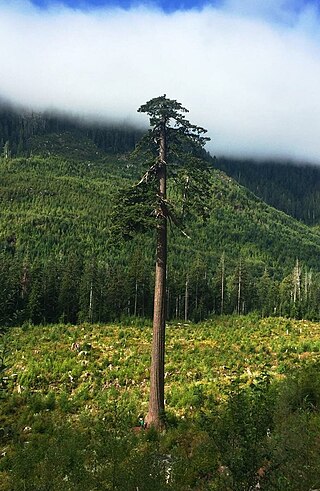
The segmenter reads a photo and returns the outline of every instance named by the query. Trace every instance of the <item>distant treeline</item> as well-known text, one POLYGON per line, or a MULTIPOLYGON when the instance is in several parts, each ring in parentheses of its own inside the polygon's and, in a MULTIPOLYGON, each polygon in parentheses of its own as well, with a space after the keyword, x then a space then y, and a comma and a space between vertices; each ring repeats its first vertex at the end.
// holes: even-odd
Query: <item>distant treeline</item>
POLYGON ((101 123, 101 124, 89 122, 83 119, 50 113, 41 113, 26 111, 16 110, 8 104, 0 104, 0 147, 2 150, 7 143, 8 151, 12 157, 17 156, 29 156, 32 151, 32 137, 68 131, 73 131, 92 140, 97 147, 105 152, 114 154, 131 151, 144 132, 131 126, 101 123))
MULTIPOLYGON (((145 257, 145 252, 135 250, 125 261, 112 255, 103 262, 93 259, 85 259, 75 254, 58 258, 51 258, 46 261, 29 262, 27 258, 14 257, 9 251, 0 253, 0 325, 14 325, 30 322, 36 324, 45 323, 109 322, 129 316, 151 317, 153 304, 153 265, 145 257)), ((277 315, 320 320, 320 274, 302 265, 297 261, 289 275, 278 280, 249 261, 241 257, 235 262, 223 254, 219 261, 213 268, 209 268, 199 257, 182 269, 183 258, 180 258, 180 267, 177 271, 171 261, 168 271, 167 300, 167 319, 174 319, 200 321, 214 315, 235 313, 240 315, 255 312, 263 316, 277 315)))
MULTIPOLYGON (((112 210, 119 187, 132 182, 120 177, 127 169, 128 161, 113 157, 106 161, 94 163, 70 161, 53 156, 49 158, 0 159, 2 181, 0 197, 1 208, 0 251, 0 324, 11 325, 26 322, 76 322, 81 321, 104 322, 131 315, 152 317, 154 261, 154 245, 152 230, 148 235, 124 242, 113 227, 112 210)), ((266 205, 221 172, 213 171, 211 194, 208 204, 210 215, 205 223, 200 220, 193 220, 188 225, 189 239, 170 227, 167 302, 167 318, 201 320, 215 314, 236 312, 240 314, 256 311, 263 315, 286 315, 316 319, 320 318, 320 237, 306 226, 266 205)))

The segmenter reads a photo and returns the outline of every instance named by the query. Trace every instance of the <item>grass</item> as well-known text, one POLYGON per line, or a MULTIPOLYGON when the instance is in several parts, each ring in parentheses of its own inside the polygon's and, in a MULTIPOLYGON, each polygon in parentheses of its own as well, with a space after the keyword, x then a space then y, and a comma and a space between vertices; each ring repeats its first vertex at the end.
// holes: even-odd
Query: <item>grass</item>
POLYGON ((315 470, 302 481, 308 486, 320 470, 318 434, 320 407, 320 383, 314 375, 304 375, 297 379, 296 374, 318 366, 320 354, 320 324, 281 318, 260 319, 254 316, 241 317, 221 317, 200 324, 172 323, 167 326, 166 355, 166 405, 169 430, 165 436, 130 434, 140 415, 147 412, 151 334, 151 327, 146 323, 128 319, 120 325, 79 325, 25 326, 10 329, 5 336, 7 348, 4 392, 1 399, 0 420, 0 483, 0 490, 47 489, 51 471, 58 465, 59 477, 52 490, 84 489, 145 490, 134 470, 139 464, 138 457, 149 463, 154 471, 146 470, 150 478, 149 489, 198 490, 245 490, 256 481, 256 471, 264 462, 277 461, 276 471, 270 475, 268 490, 300 490, 293 483, 301 478, 306 459, 315 470), (170 486, 158 464, 169 455, 175 455, 175 481, 170 486), (220 465, 231 470, 227 476, 216 471, 220 465), (39 472, 44 472, 43 480, 31 486, 39 472), (280 387, 281 399, 267 387, 280 387), (88 469, 100 469, 95 482, 88 469), (62 465, 55 462, 61 453, 62 465), (74 484, 66 484, 66 474, 74 484), (83 488, 79 483, 79 475, 83 476, 83 488), (290 420, 291 434, 285 425, 290 420), (186 474, 186 459, 191 464, 186 474), (266 435, 272 427, 272 438, 266 435), (126 485, 123 480, 129 468, 126 485), (118 470, 110 470, 114 463, 118 470), (98 460, 93 462, 93 452, 98 460), (127 461, 126 471, 122 466, 127 461))
MULTIPOLYGON (((132 325, 75 325, 30 326, 10 329, 7 338, 9 354, 7 358, 8 391, 16 394, 33 393, 53 394, 57 399, 64 393, 82 412, 84 400, 86 410, 92 413, 102 411, 106 401, 115 397, 129 399, 137 414, 146 411, 147 405, 150 356, 151 328, 132 325)), ((238 379, 241 386, 249 385, 266 372, 273 378, 280 378, 294 369, 320 360, 320 324, 310 322, 275 318, 263 319, 252 317, 222 317, 200 324, 172 323, 167 326, 166 351, 166 387, 167 409, 179 417, 189 413, 200 387, 203 395, 202 405, 205 410, 205 398, 220 400, 227 397, 229 388, 234 380, 238 379)))

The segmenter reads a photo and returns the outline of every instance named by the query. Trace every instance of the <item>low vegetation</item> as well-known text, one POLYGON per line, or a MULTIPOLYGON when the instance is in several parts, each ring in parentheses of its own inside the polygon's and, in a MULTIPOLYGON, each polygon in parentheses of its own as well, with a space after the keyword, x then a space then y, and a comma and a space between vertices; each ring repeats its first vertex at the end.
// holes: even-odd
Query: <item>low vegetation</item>
POLYGON ((167 429, 163 434, 139 429, 139 417, 146 414, 149 379, 151 328, 146 320, 129 318, 118 325, 65 325, 35 326, 27 324, 7 331, 1 338, 4 368, 1 372, 0 453, 0 490, 150 490, 209 490, 224 491, 257 489, 299 491, 319 488, 320 453, 319 428, 320 389, 319 366, 320 357, 319 324, 285 319, 231 316, 217 318, 201 324, 169 323, 167 330, 166 386, 167 429))

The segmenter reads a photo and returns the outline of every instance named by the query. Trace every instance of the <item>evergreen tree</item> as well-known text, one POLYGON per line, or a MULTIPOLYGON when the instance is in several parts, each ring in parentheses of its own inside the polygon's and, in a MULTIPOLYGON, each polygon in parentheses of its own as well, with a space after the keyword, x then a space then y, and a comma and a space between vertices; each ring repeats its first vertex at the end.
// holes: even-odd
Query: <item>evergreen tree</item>
POLYGON ((31 280, 30 291, 28 297, 27 306, 26 311, 28 320, 35 324, 39 324, 43 321, 45 316, 43 307, 43 280, 42 273, 41 269, 39 265, 34 265, 32 271, 31 276, 31 280))
POLYGON ((263 274, 257 281, 257 295, 256 308, 259 308, 262 316, 268 316, 272 315, 276 313, 277 301, 277 290, 275 282, 270 276, 266 268, 263 274))
POLYGON ((252 279, 248 265, 241 255, 240 256, 237 265, 234 271, 233 282, 233 292, 232 292, 234 308, 234 312, 239 315, 243 315, 250 311, 251 304, 255 306, 255 297, 256 293, 253 284, 252 279))
POLYGON ((60 321, 68 323, 76 323, 79 310, 79 279, 81 278, 83 269, 82 258, 76 256, 73 254, 66 258, 62 268, 62 272, 58 300, 58 307, 60 315, 60 321))
POLYGON ((147 425, 158 428, 163 425, 164 405, 164 368, 165 346, 166 292, 167 257, 167 229, 168 221, 180 227, 183 219, 197 209, 205 210, 208 187, 208 176, 203 176, 203 171, 208 171, 208 164, 201 158, 204 144, 209 139, 204 136, 206 130, 190 123, 184 116, 189 111, 175 100, 168 99, 165 95, 152 99, 140 107, 138 111, 149 115, 151 128, 136 149, 135 156, 143 159, 148 167, 138 184, 125 194, 122 200, 124 223, 129 235, 136 229, 145 229, 153 225, 156 229, 156 256, 153 321, 153 333, 149 409, 146 419, 147 425), (167 192, 170 177, 174 180, 171 200, 167 192))
POLYGON ((226 264, 225 256, 225 252, 223 252, 220 259, 217 269, 215 273, 213 281, 214 281, 215 292, 214 305, 214 309, 215 313, 223 315, 226 310, 226 269, 225 262, 226 264))
POLYGON ((8 140, 7 140, 5 144, 4 143, 3 151, 3 155, 5 159, 9 159, 11 156, 10 144, 8 140))

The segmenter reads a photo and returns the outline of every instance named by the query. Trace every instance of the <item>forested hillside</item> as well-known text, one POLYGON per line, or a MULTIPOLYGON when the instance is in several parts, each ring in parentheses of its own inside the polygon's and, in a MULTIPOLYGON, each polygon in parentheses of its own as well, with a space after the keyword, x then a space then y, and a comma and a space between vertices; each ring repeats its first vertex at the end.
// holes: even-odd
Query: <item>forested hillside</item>
POLYGON ((41 113, 34 112, 14 107, 7 103, 1 102, 0 98, 0 147, 7 156, 29 156, 33 154, 49 155, 58 153, 69 158, 76 155, 74 145, 75 141, 84 140, 95 143, 91 148, 93 155, 97 152, 97 148, 109 153, 113 153, 131 151, 144 132, 131 126, 89 122, 80 118, 69 116, 65 114, 41 113), (59 145, 59 135, 63 132, 68 132, 72 139, 70 143, 71 147, 59 145), (48 135, 56 135, 52 138, 44 138, 48 135), (68 150, 73 150, 71 156, 68 150))
MULTIPOLYGON (((152 304, 154 243, 152 231, 144 236, 137 235, 133 240, 124 241, 116 232, 112 215, 119 188, 133 183, 139 174, 139 162, 134 162, 126 151, 133 148, 139 132, 118 128, 92 128, 59 119, 28 115, 2 110, 0 121, 3 150, 0 165, 0 199, 1 203, 0 256, 0 318, 2 324, 51 322, 106 321, 129 315, 151 316, 152 304), (113 143, 104 145, 96 139, 98 134, 111 139, 113 143)), ((312 229, 266 204, 219 170, 213 168, 208 206, 209 216, 204 223, 200 218, 188 223, 186 229, 189 239, 178 230, 171 230, 167 295, 167 317, 200 320, 217 313, 245 313, 256 310, 265 315, 278 314, 319 319, 320 275, 320 235, 316 228, 312 229)))
POLYGON ((267 161, 257 162, 253 160, 236 160, 221 158, 215 160, 215 165, 249 189, 256 195, 272 206, 310 225, 319 225, 320 221, 320 166, 314 166, 303 163, 295 164, 291 162, 278 161, 267 161))

